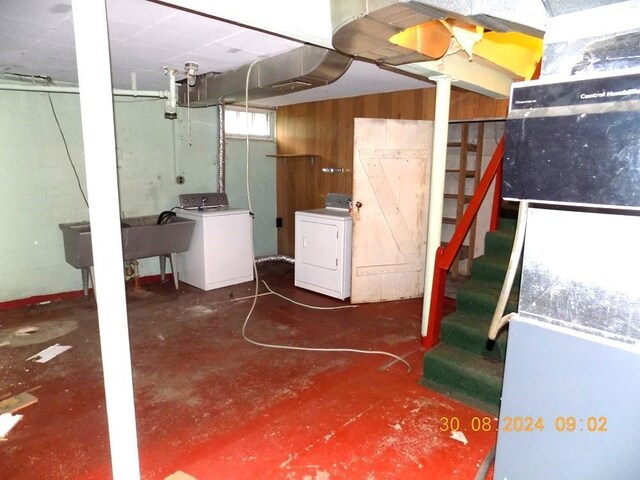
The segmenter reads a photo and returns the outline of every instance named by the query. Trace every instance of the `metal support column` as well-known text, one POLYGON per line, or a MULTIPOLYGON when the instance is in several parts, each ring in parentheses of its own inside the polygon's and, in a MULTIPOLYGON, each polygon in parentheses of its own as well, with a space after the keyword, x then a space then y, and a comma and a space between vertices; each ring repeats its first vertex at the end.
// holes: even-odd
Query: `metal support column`
POLYGON ((426 336, 427 332, 436 256, 436 252, 441 244, 442 220, 448 136, 451 83, 450 77, 443 76, 434 79, 436 83, 436 95, 433 134, 433 157, 431 169, 430 189, 428 215, 426 257, 422 320, 421 332, 422 336, 426 336))
POLYGON ((98 315, 113 477, 117 480, 135 480, 140 478, 130 349, 124 278, 122 270, 123 260, 121 232, 120 225, 115 135, 106 6, 104 1, 72 0, 73 14, 80 95, 81 114, 94 260, 98 315))

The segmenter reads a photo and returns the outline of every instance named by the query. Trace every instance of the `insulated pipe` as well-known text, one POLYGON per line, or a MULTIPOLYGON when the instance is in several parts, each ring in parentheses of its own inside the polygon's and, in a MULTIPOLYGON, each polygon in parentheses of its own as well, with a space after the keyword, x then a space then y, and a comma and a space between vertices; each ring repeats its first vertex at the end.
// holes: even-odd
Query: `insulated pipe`
POLYGON ((225 193, 225 183, 226 149, 226 145, 224 104, 220 103, 218 106, 218 180, 218 193, 225 193))
POLYGON ((106 8, 105 0, 98 1, 72 0, 73 18, 80 97, 81 120, 88 193, 96 287, 96 298, 111 459, 112 477, 116 480, 138 480, 140 476, 128 322, 124 279, 122 273, 123 257, 119 202, 115 131, 106 8))
POLYGON ((501 328, 513 317, 514 313, 504 315, 509 296, 513 285, 521 257, 524 244, 527 220, 528 220, 528 201, 520 201, 517 224, 514 241, 507 270, 501 291, 491 323, 488 336, 491 341, 496 339, 501 328))
POLYGON ((451 82, 451 78, 444 76, 431 79, 436 81, 436 92, 433 137, 433 146, 428 213, 427 238, 422 319, 421 336, 426 337, 430 311, 430 306, 437 249, 441 246, 441 238, 445 180, 448 134, 451 82))
MULTIPOLYGON (((64 93, 75 94, 79 93, 79 87, 48 85, 34 85, 12 84, 0 84, 0 90, 22 91, 35 92, 64 93)), ((113 89, 112 91, 114 96, 148 97, 163 98, 169 98, 169 92, 165 91, 137 90, 113 89)))

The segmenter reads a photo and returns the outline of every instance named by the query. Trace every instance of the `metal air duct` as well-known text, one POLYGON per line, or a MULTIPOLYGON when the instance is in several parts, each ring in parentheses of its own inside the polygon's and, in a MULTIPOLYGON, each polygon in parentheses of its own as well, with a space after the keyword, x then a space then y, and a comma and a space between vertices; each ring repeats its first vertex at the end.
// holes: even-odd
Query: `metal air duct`
MULTIPOLYGON (((279 55, 259 61, 252 66, 248 91, 250 101, 253 100, 291 93, 332 83, 342 76, 352 62, 351 58, 331 50, 309 45, 304 46, 279 55)), ((189 88, 184 80, 180 82, 181 86, 178 102, 179 106, 187 106, 187 101, 191 107, 199 107, 233 103, 244 101, 246 80, 250 65, 246 65, 237 69, 221 73, 209 73, 195 76, 195 86, 189 88)))
POLYGON ((500 0, 331 0, 331 12, 333 33, 332 40, 333 46, 339 51, 390 65, 400 65, 417 62, 430 61, 435 59, 411 49, 390 43, 390 37, 410 27, 437 19, 452 18, 497 31, 516 31, 540 37, 543 35, 546 16, 543 4, 539 1, 510 4, 500 0))

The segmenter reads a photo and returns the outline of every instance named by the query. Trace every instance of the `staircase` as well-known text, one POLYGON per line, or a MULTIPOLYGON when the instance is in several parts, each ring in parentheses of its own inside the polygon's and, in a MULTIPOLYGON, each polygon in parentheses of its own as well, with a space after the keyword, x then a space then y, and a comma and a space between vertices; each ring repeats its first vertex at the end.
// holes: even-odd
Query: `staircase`
MULTIPOLYGON (((461 285, 457 293, 456 311, 444 317, 442 322, 440 343, 425 354, 422 384, 491 413, 497 414, 500 402, 507 333, 503 330, 496 342, 488 342, 487 334, 505 276, 515 232, 515 220, 501 219, 500 229, 485 235, 485 255, 474 260, 469 280, 461 285)), ((505 313, 517 311, 517 305, 519 278, 518 274, 505 313)))
MULTIPOLYGON (((449 124, 449 141, 447 147, 447 167, 445 173, 445 189, 443 209, 443 228, 442 233, 443 245, 447 245, 461 219, 468 204, 478 187, 482 172, 484 135, 485 131, 485 122, 477 121, 473 122, 453 122, 449 124)), ((450 273, 453 280, 457 279, 459 275, 468 276, 472 266, 476 235, 477 222, 474 221, 464 242, 450 269, 450 273), (463 268, 461 261, 465 264, 463 268)))

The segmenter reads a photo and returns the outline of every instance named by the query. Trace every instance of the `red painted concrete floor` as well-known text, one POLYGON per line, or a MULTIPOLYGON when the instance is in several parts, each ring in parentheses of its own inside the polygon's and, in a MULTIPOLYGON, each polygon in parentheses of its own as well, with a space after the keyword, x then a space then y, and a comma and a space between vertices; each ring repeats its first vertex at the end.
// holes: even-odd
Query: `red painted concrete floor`
MULTIPOLYGON (((405 365, 383 356, 336 353, 293 352, 256 347, 242 340, 241 329, 251 301, 230 301, 252 293, 252 283, 206 292, 182 284, 178 292, 168 282, 127 289, 141 469, 143 479, 162 479, 179 470, 197 479, 281 479, 318 480, 341 479, 473 479, 480 463, 495 443, 496 432, 471 431, 472 420, 487 415, 418 385, 422 355, 419 344, 420 300, 398 301, 333 311, 316 311, 298 307, 272 295, 260 297, 247 331, 254 340, 294 345, 387 350, 407 358, 413 369, 408 374, 405 365), (458 418, 468 440, 467 446, 449 437, 443 419, 458 418)), ((35 342, 42 333, 54 332, 65 322, 78 328, 62 336, 24 346, 0 346, 0 399, 31 390, 39 401, 19 411, 25 416, 0 445, 0 479, 108 479, 111 475, 96 309, 93 300, 82 298, 4 312, 0 320, 3 335, 17 327, 38 325, 41 329, 22 342, 35 342), (55 342, 74 347, 43 365, 24 360, 55 342)), ((343 305, 338 301, 293 287, 293 268, 285 263, 260 266, 261 275, 272 288, 299 301, 324 306, 343 305)))

